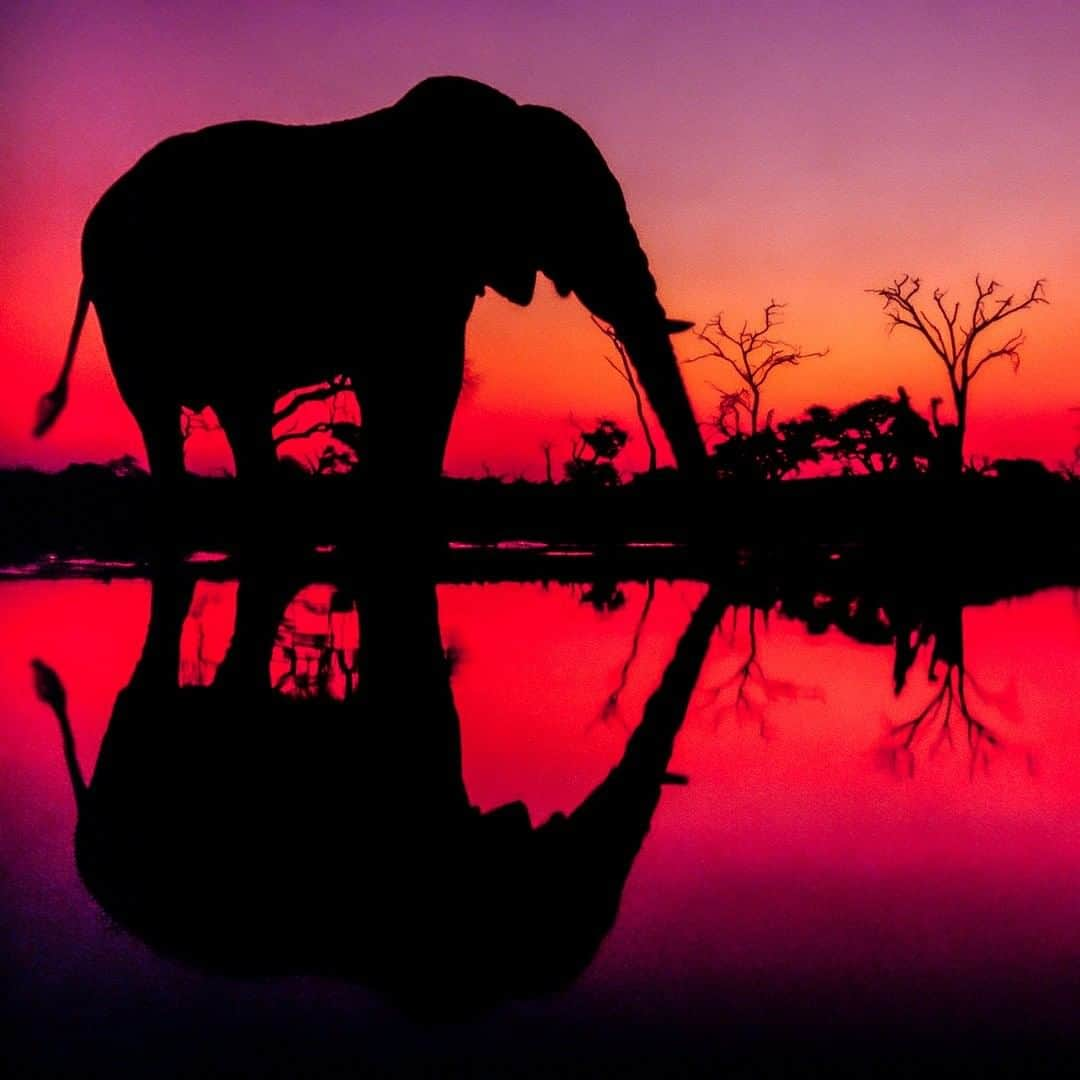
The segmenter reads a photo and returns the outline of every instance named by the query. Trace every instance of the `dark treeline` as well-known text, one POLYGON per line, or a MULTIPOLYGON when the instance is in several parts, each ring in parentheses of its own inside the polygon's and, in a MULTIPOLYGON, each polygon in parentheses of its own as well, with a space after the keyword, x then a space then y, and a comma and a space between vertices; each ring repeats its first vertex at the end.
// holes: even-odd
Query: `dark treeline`
MULTIPOLYGON (((926 564, 949 565, 959 560, 1000 566, 1016 558, 1037 559, 1045 565, 1071 567, 1076 559, 1080 483, 1021 462, 999 463, 994 473, 971 472, 950 481, 898 468, 875 474, 796 479, 781 483, 748 482, 731 477, 691 491, 673 470, 660 469, 615 486, 578 480, 559 484, 445 478, 436 500, 401 497, 397 513, 419 532, 441 533, 443 539, 481 543, 516 540, 596 546, 651 542, 686 543, 720 557, 741 548, 786 552, 825 545, 871 545, 926 564)), ((0 559, 9 562, 32 562, 45 555, 126 559, 147 557, 161 538, 150 479, 128 459, 106 465, 78 464, 52 475, 31 470, 0 470, 0 559)), ((365 516, 364 488, 351 475, 307 476, 283 472, 268 513, 276 545, 362 544, 376 539, 391 522, 365 516)), ((232 478, 190 476, 180 510, 169 524, 171 544, 182 549, 227 550, 251 537, 246 513, 232 478)))
MULTIPOLYGON (((711 421, 718 437, 709 454, 712 470, 718 479, 748 482, 771 482, 815 472, 820 475, 929 477, 943 479, 972 473, 1044 484, 1055 479, 1076 482, 1079 456, 1052 469, 1036 459, 975 457, 959 466, 958 427, 940 417, 941 398, 932 398, 929 417, 916 411, 905 388, 900 386, 895 397, 879 394, 837 409, 815 404, 796 417, 776 422, 771 411, 750 429, 743 428, 744 408, 738 395, 727 395, 711 421)), ((565 482, 595 488, 617 486, 624 481, 615 464, 630 436, 616 421, 604 418, 590 431, 582 431, 564 468, 565 482)))

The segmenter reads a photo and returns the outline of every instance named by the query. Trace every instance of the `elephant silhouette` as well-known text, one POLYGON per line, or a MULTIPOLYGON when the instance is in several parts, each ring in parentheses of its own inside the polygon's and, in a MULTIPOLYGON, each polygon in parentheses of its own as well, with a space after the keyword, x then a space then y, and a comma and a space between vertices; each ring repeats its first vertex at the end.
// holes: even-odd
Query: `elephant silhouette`
POLYGON ((692 324, 667 318, 619 186, 596 146, 580 126, 556 109, 518 104, 491 86, 447 75, 424 80, 391 106, 345 121, 304 127, 245 120, 170 137, 153 148, 107 190, 89 215, 82 237, 83 282, 61 376, 39 405, 35 434, 44 435, 64 406, 77 342, 91 302, 95 307, 116 382, 144 437, 150 468, 161 490, 171 491, 184 470, 179 407, 215 409, 232 449, 238 474, 257 486, 266 483, 276 459, 270 424, 275 400, 294 389, 347 373, 362 407, 364 457, 372 482, 425 484, 438 477, 463 376, 465 326, 475 300, 489 287, 520 306, 530 303, 538 271, 617 330, 682 469, 704 471, 706 454, 668 336, 692 324), (402 416, 421 438, 400 438, 402 416))
POLYGON ((586 968, 615 920, 623 888, 667 781, 670 755, 724 603, 716 589, 708 592, 691 619, 619 762, 577 809, 534 827, 520 801, 483 814, 469 802, 462 774, 459 726, 431 578, 356 580, 342 589, 356 604, 361 628, 354 689, 339 701, 323 695, 285 695, 270 686, 270 657, 288 599, 302 581, 284 575, 240 580, 233 642, 209 686, 178 686, 181 632, 192 591, 191 579, 180 568, 155 578, 146 644, 129 684, 119 693, 89 785, 79 772, 61 681, 49 667, 36 661, 38 694, 57 714, 77 803, 76 860, 84 885, 109 916, 158 952, 203 970, 245 978, 314 973, 367 985, 414 1016, 437 1021, 475 1014, 506 1000, 544 995, 566 987, 586 968))

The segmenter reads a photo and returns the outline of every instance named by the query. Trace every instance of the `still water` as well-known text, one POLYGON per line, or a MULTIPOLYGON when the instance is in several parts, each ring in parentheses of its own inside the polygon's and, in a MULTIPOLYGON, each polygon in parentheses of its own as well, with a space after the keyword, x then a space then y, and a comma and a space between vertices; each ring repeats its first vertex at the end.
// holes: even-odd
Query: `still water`
MULTIPOLYGON (((174 894, 125 906, 101 883, 110 871, 75 866, 76 802, 56 716, 35 693, 30 661, 40 658, 62 681, 79 770, 94 791, 105 730, 131 724, 116 700, 144 657, 153 588, 146 580, 27 579, 0 583, 4 646, 0 651, 0 886, 10 1050, 21 1073, 347 1074, 353 1071, 643 1069, 864 1057, 886 1063, 924 1054, 1019 1055, 1031 1066, 1075 1047, 1080 988, 1080 606, 1069 588, 904 619, 824 595, 764 611, 734 604, 697 582, 438 585, 436 631, 460 725, 426 720, 436 698, 395 669, 400 707, 362 740, 365 667, 357 658, 378 645, 348 592, 329 582, 292 583, 258 652, 238 629, 244 583, 200 579, 182 597, 176 650, 162 652, 172 696, 160 716, 148 696, 137 729, 169 725, 144 754, 126 813, 151 821, 162 798, 173 808, 160 843, 131 857, 176 873, 174 894), (569 863, 572 873, 526 872, 510 840, 501 848, 516 885, 533 880, 542 900, 503 888, 501 870, 464 855, 437 879, 418 876, 420 816, 444 806, 494 822, 490 835, 522 836, 589 799, 620 761, 692 620, 708 603, 711 622, 658 794, 634 803, 637 833, 612 839, 623 860, 569 863), (263 828, 277 830, 275 878, 253 868, 243 911, 222 928, 208 906, 230 904, 227 857, 171 847, 207 824, 207 807, 229 789, 243 830, 216 817, 209 828, 242 865, 249 849, 268 850, 263 828), (210 696, 231 651, 245 651, 267 694, 340 712, 292 711, 259 728, 259 703, 210 696), (352 816, 379 819, 381 869, 352 816), (224 734, 236 715, 249 750, 238 751, 224 734), (386 858, 401 870, 409 890, 389 882, 386 858), (319 834, 309 841, 288 832, 300 820, 319 834), (170 903, 168 930, 146 912, 170 903), (301 947, 289 911, 304 913, 301 947), (179 701, 193 703, 189 722, 174 712, 179 701)), ((423 642, 424 601, 404 595, 380 640, 423 642)))

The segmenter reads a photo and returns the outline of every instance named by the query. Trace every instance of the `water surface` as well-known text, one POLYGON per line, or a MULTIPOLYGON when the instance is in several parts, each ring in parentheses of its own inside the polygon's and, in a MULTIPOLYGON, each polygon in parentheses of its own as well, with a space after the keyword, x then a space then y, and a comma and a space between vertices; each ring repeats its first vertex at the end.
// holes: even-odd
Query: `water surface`
MULTIPOLYGON (((1068 589, 940 613, 903 627, 900 655, 887 611, 807 621, 727 604, 671 756, 667 783, 625 883, 614 927, 569 989, 536 999, 502 1001, 463 1019, 415 1018, 362 982, 311 976, 230 978, 167 958, 100 910, 76 871, 73 844, 76 810, 55 719, 33 692, 29 661, 40 657, 63 678, 81 769, 90 778, 118 694, 132 676, 147 632, 151 587, 147 581, 27 580, 2 582, 0 777, 0 895, 15 1056, 45 1071, 94 1072, 122 1060, 132 1069, 194 1071, 204 1067, 313 1074, 379 1067, 530 1065, 756 1060, 785 1053, 894 1057, 922 1051, 993 1055, 1070 1050, 1080 1003, 1080 778, 1080 612, 1068 589)), ((460 721, 461 769, 468 800, 484 812, 521 800, 534 826, 577 807, 614 767, 706 589, 699 581, 583 585, 499 584, 438 586, 439 625, 460 721)), ((348 701, 364 630, 350 604, 335 603, 336 584, 314 581, 298 590, 279 629, 265 678, 280 694, 348 701)), ((183 626, 177 682, 207 687, 229 649, 239 585, 228 579, 198 582, 183 626)), ((404 694, 399 724, 424 731, 404 694)), ((379 762, 408 783, 410 761, 379 762)), ((834 599, 822 596, 813 605, 827 614, 834 599)))

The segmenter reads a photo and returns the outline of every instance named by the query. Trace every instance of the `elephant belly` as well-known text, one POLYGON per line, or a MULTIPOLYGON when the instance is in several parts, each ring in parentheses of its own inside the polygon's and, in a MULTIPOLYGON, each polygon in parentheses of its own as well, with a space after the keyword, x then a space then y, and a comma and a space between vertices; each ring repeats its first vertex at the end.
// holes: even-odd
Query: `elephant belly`
POLYGON ((225 397, 253 395, 278 397, 298 387, 313 384, 345 371, 359 354, 354 311, 345 311, 329 289, 320 296, 317 290, 282 288, 281 278, 260 290, 230 290, 224 282, 204 279, 197 290, 178 282, 166 282, 165 289, 149 291, 143 282, 129 289, 113 288, 95 302, 113 369, 120 385, 149 382, 165 392, 169 387, 179 403, 198 410, 225 397))

